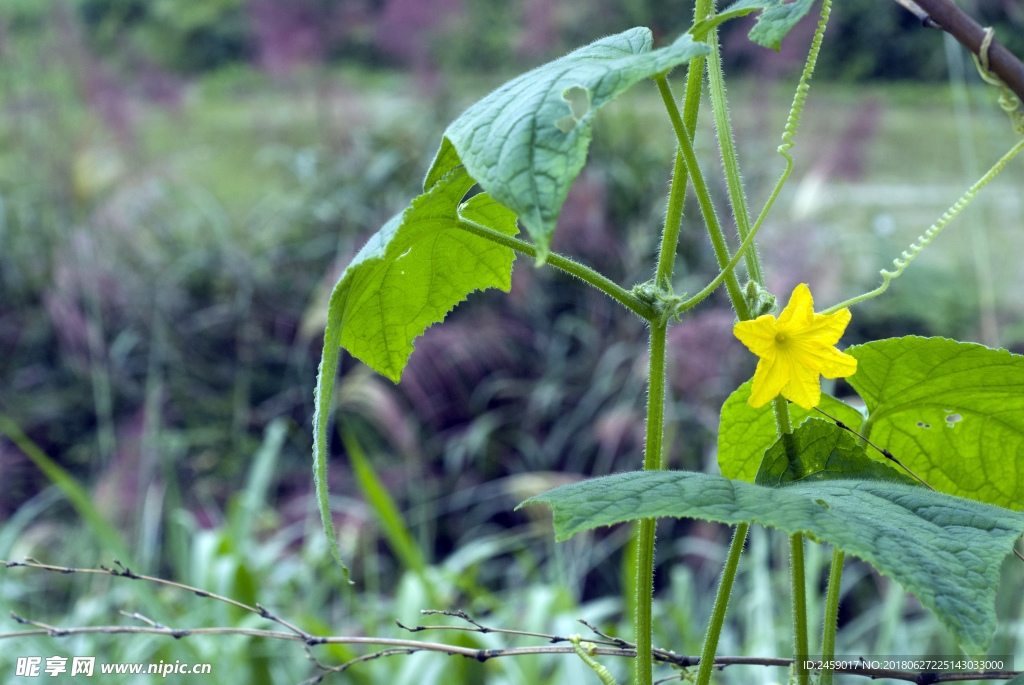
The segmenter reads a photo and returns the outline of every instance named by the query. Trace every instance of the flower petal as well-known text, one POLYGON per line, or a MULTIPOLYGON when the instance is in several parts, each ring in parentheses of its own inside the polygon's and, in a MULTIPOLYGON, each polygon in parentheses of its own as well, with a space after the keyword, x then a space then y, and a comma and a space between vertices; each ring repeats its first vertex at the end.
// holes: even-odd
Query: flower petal
POLYGON ((857 359, 832 347, 826 347, 817 354, 818 362, 818 370, 820 374, 827 378, 836 378, 847 377, 856 373, 857 367, 857 359))
POLYGON ((815 314, 812 321, 799 332, 800 338, 812 340, 828 346, 835 345, 843 334, 851 318, 850 309, 844 308, 832 314, 825 315, 815 314))
POLYGON ((780 315, 778 321, 779 328, 789 329, 794 325, 800 326, 813 320, 813 300, 807 284, 800 283, 794 290, 787 305, 780 315))
POLYGON ((776 344, 776 318, 771 315, 763 315, 755 320, 737 322, 734 327, 734 334, 751 352, 760 357, 774 357, 776 344))
POLYGON ((756 409, 763 406, 778 396, 784 386, 789 382, 790 370, 781 357, 773 355, 772 358, 762 357, 758 363, 753 380, 751 394, 748 400, 748 404, 756 409))
POLYGON ((818 405, 820 401, 820 376, 816 370, 799 363, 792 363, 789 382, 780 390, 783 396, 805 409, 810 409, 818 405))

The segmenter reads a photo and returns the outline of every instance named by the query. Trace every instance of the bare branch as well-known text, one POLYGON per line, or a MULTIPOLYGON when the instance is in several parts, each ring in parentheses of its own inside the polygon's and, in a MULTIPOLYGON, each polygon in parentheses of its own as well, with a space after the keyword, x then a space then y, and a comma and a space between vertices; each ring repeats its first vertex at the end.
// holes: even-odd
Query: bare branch
MULTIPOLYGON (((313 685, 332 673, 341 672, 356 664, 377 658, 428 651, 460 656, 482 662, 494 658, 546 654, 574 654, 572 645, 552 644, 510 648, 478 649, 432 642, 372 637, 314 636, 275 616, 258 604, 254 607, 200 589, 163 579, 135 574, 118 563, 116 569, 81 569, 47 565, 32 559, 23 563, 0 561, 7 568, 20 567, 66 574, 75 573, 103 574, 136 580, 142 580, 179 588, 203 597, 225 602, 259 615, 287 628, 290 632, 220 627, 177 629, 162 625, 138 613, 121 612, 124 616, 144 622, 147 626, 90 626, 62 628, 25 618, 12 611, 11 616, 16 622, 36 628, 0 634, 0 640, 31 636, 62 637, 85 634, 148 634, 168 636, 177 639, 198 635, 241 635, 302 643, 313 665, 322 672, 300 685, 313 685), (385 648, 335 666, 324 665, 314 655, 311 648, 321 644, 371 645, 385 648)), ((834 669, 838 672, 874 678, 889 678, 925 685, 932 683, 978 680, 1009 680, 1021 673, 1012 671, 916 672, 878 669, 834 669)), ((465 620, 472 626, 420 626, 409 628, 398 623, 405 630, 467 630, 480 633, 496 632, 540 638, 552 643, 570 642, 570 637, 493 628, 481 624, 461 611, 425 610, 424 614, 444 614, 465 620)), ((605 634, 586 621, 581 622, 602 638, 592 642, 607 645, 594 650, 595 655, 636 658, 635 645, 605 634)), ((715 667, 722 668, 732 665, 774 666, 788 668, 795 660, 786 658, 719 656, 714 661, 715 667)), ((654 649, 651 656, 659 663, 667 663, 686 668, 698 665, 701 657, 678 655, 664 649, 654 649)), ((678 678, 674 677, 658 682, 667 682, 678 678)))
MULTIPOLYGON (((607 635, 601 631, 594 625, 583 619, 578 619, 578 622, 584 625, 601 638, 620 648, 630 648, 635 649, 636 645, 619 638, 607 635)), ((594 643, 599 641, 590 640, 594 643)))
MULTIPOLYGON (((981 46, 985 36, 985 29, 950 0, 911 0, 925 15, 924 19, 918 12, 914 12, 927 26, 929 21, 955 38, 974 55, 980 57, 981 46)), ((997 41, 993 40, 988 50, 989 68, 995 74, 1020 98, 1024 101, 1024 63, 997 41)), ((900 0, 895 0, 906 7, 907 3, 900 0)))
MULTIPOLYGON (((330 636, 315 638, 316 644, 357 644, 389 647, 381 651, 355 659, 346 666, 373 658, 424 651, 430 651, 461 656, 483 662, 494 658, 546 654, 573 654, 571 645, 546 645, 525 647, 490 649, 476 649, 438 643, 371 637, 330 636)), ((39 635, 59 637, 91 633, 114 634, 154 634, 180 638, 198 635, 241 635, 306 643, 299 635, 284 632, 223 627, 184 629, 174 629, 165 627, 121 626, 97 626, 62 628, 47 626, 41 629, 0 634, 0 639, 39 635)), ((1010 680, 1020 672, 1005 671, 912 672, 881 669, 834 669, 840 673, 846 673, 873 678, 891 678, 920 684, 974 680, 1010 680)), ((715 659, 715 666, 721 668, 732 665, 751 665, 789 667, 795 660, 786 658, 742 657, 723 656, 715 659)), ((701 660, 698 656, 681 656, 655 649, 654 657, 656 661, 687 667, 697 666, 701 660)), ((635 658, 635 649, 597 647, 595 655, 635 658)), ((11 613, 19 623, 40 626, 45 625, 18 616, 11 613)), ((338 667, 325 667, 328 671, 345 670, 338 667)), ((569 638, 558 638, 567 642, 569 638)), ((306 682, 320 682, 315 679, 306 682)))
POLYGON ((154 621, 143 615, 136 612, 131 613, 123 611, 118 612, 124 616, 145 622, 151 626, 158 628, 167 628, 164 626, 158 622, 154 621))
MULTIPOLYGON (((316 644, 318 639, 270 612, 258 603, 253 607, 239 601, 198 588, 156 577, 135 574, 117 559, 113 560, 117 568, 112 569, 102 566, 98 569, 71 568, 44 564, 33 558, 26 558, 26 562, 15 562, 0 560, 0 564, 7 568, 22 567, 64 574, 74 573, 107 575, 145 581, 185 590, 201 597, 213 599, 261 616, 290 630, 309 644, 316 644)), ((142 616, 133 615, 131 616, 158 626, 142 616)))
MULTIPOLYGON (((540 638, 547 640, 552 643, 556 643, 568 641, 567 637, 553 635, 528 631, 494 628, 482 625, 462 610, 421 610, 421 614, 429 615, 436 614, 450 616, 462 619, 475 627, 437 625, 408 627, 396 619, 396 624, 401 628, 410 632, 418 632, 426 630, 443 630, 485 633, 498 633, 540 638)), ((593 642, 620 647, 635 647, 635 645, 609 637, 606 641, 597 640, 593 642)), ((586 625, 591 626, 587 622, 580 620, 586 625)))
POLYGON ((320 682, 328 675, 332 673, 340 673, 359 663, 383 657, 399 655, 405 655, 414 653, 419 650, 408 648, 391 648, 375 652, 358 657, 337 666, 328 666, 320 662, 312 652, 309 646, 305 647, 309 659, 317 668, 322 670, 323 672, 313 677, 299 683, 299 685, 313 685, 320 682))

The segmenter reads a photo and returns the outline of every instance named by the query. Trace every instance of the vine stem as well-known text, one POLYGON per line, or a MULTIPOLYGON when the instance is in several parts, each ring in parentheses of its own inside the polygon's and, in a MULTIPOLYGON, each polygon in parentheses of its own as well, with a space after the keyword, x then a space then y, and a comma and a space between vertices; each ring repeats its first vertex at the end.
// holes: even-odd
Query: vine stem
POLYGON ((797 533, 790 536, 790 555, 794 643, 795 672, 799 685, 808 685, 808 673, 805 663, 808 656, 808 643, 806 597, 806 584, 804 568, 804 540, 802 534, 797 533))
MULTIPOLYGON (((640 519, 637 525, 638 547, 635 613, 634 617, 637 657, 635 661, 635 682, 641 685, 650 685, 653 679, 652 646, 652 614, 653 578, 656 519, 640 519)), ((644 471, 664 469, 663 442, 665 399, 665 360, 667 329, 667 322, 659 318, 650 322, 649 374, 644 466, 644 471)))
MULTIPOLYGON (((709 32, 708 41, 712 48, 707 58, 707 68, 713 115, 730 202, 740 241, 745 240, 751 231, 749 214, 743 189, 739 165, 725 94, 724 75, 722 67, 716 27, 709 32)), ((745 252, 745 262, 749 278, 763 286, 764 280, 755 246, 745 252)))
POLYGON ((680 313, 691 308, 708 297, 734 269, 735 267, 753 243, 761 223, 757 223, 741 244, 736 252, 732 257, 729 262, 711 282, 696 294, 683 302, 679 307, 678 312, 680 313))
MULTIPOLYGON (((729 249, 709 192, 708 187, 698 163, 689 134, 681 117, 665 75, 660 75, 654 78, 667 110, 697 198, 721 270, 725 271, 731 259, 729 249)), ((730 299, 740 320, 746 320, 750 318, 749 310, 742 296, 738 279, 733 270, 729 270, 724 277, 730 299)))
MULTIPOLYGON (((687 121, 681 117, 665 74, 655 78, 678 141, 670 202, 659 260, 658 278, 671 277, 671 266, 664 272, 662 268, 668 253, 673 259, 681 216, 683 188, 677 188, 677 181, 687 178, 679 171, 683 162, 691 180, 720 268, 720 275, 686 304, 691 307, 702 300, 724 280, 733 306, 740 321, 752 318, 742 294, 734 268, 741 254, 746 261, 748 271, 759 283, 763 281, 759 261, 753 243, 753 237, 765 217, 760 217, 756 226, 751 230, 729 126, 720 62, 714 61, 718 56, 717 30, 707 37, 712 47, 712 61, 708 63, 709 72, 717 72, 717 82, 711 77, 712 100, 715 104, 716 124, 720 139, 727 138, 730 145, 729 149, 723 144, 723 157, 730 194, 742 244, 735 258, 730 257, 729 250, 708 189, 694 153, 692 132, 695 126, 703 75, 704 60, 691 60, 684 103, 687 121), (678 196, 678 216, 672 200, 678 196), (720 114, 725 113, 724 127, 720 114)), ((736 528, 717 594, 715 604, 705 637, 696 683, 702 685, 709 683, 719 639, 749 524, 740 524, 736 528)), ((697 0, 694 16, 698 19, 714 14, 714 0, 697 0)), ((649 685, 650 677, 638 670, 636 682, 641 685, 649 685)), ((641 537, 639 558, 645 561, 644 541, 641 537)), ((638 634, 638 669, 643 667, 640 663, 639 631, 638 634)), ((638 587, 638 593, 648 592, 638 587)))
MULTIPOLYGON (((597 288, 645 320, 651 321, 658 316, 653 307, 637 297, 630 291, 615 283, 599 272, 564 256, 551 252, 547 258, 547 263, 597 288)), ((535 258, 537 254, 537 248, 530 243, 499 232, 460 216, 458 223, 459 227, 469 232, 520 253, 535 258)))
MULTIPOLYGON (((790 536, 790 563, 792 612, 793 622, 794 668, 799 685, 808 685, 808 672, 804 663, 808 653, 808 641, 805 570, 804 563, 804 539, 802 534, 797 533, 790 536)), ((773 409, 780 436, 784 441, 793 435, 787 400, 780 396, 773 401, 773 409)))
MULTIPOLYGON (((831 565, 825 612, 822 645, 822 658, 823 664, 833 663, 835 652, 835 641, 837 629, 838 612, 840 588, 844 558, 844 552, 834 547, 831 565)), ((830 668, 822 668, 819 685, 832 685, 834 669, 830 668)))
MULTIPOLYGON (((783 144, 777 149, 786 161, 786 167, 754 225, 752 233, 757 231, 767 215, 793 168, 793 159, 788 150, 794 146, 793 138, 796 134, 809 88, 809 82, 812 76, 830 14, 831 0, 824 0, 819 19, 804 68, 800 78, 783 135, 783 144)), ((792 605, 793 612, 794 670, 799 685, 808 685, 808 674, 804 660, 808 651, 805 571, 803 553, 803 536, 798 533, 790 536, 792 605)), ((774 399, 773 408, 779 435, 785 439, 792 431, 787 401, 781 396, 774 399)), ((756 252, 748 251, 752 261, 758 263, 758 257, 756 252)), ((720 95, 724 106, 724 86, 720 86, 720 95)), ((835 621, 833 619, 833 639, 834 644, 835 621)), ((829 618, 825 619, 826 632, 829 618)))
MULTIPOLYGON (((637 654, 634 664, 634 682, 638 685, 651 685, 653 678, 652 660, 648 656, 652 649, 652 613, 654 553, 656 523, 655 519, 641 519, 637 525, 636 600, 634 604, 637 654)), ((683 213, 683 208, 690 166, 684 155, 684 149, 688 149, 692 158, 692 137, 686 134, 687 127, 680 118, 673 100, 669 112, 677 137, 682 130, 685 144, 681 141, 676 151, 665 222, 655 273, 655 286, 671 290, 675 257, 683 213)), ((664 469, 663 446, 665 391, 665 352, 667 320, 648 318, 651 328, 650 341, 647 420, 645 439, 645 470, 664 469)), ((695 130, 699 108, 705 61, 702 56, 690 60, 684 102, 689 132, 695 130)), ((714 11, 714 0, 697 0, 695 10, 697 17, 714 11)), ((667 89, 666 76, 656 79, 660 91, 667 89)), ((739 294, 738 281, 733 273, 732 277, 735 293, 739 294)), ((732 273, 732 269, 723 269, 723 278, 732 273)), ((730 261, 727 257, 719 263, 723 267, 730 261)))
MULTIPOLYGON (((670 285, 674 269, 674 263, 680 230, 688 178, 685 160, 681 149, 677 147, 675 158, 664 227, 656 274, 656 283, 660 285, 670 285)), ((698 117, 705 64, 705 57, 701 56, 691 60, 688 67, 687 82, 683 100, 683 111, 682 120, 692 145, 698 117)), ((702 11, 706 14, 709 9, 707 0, 697 0, 695 19, 699 18, 702 11)))
POLYGON ((703 647, 696 681, 696 685, 708 685, 713 668, 718 643, 740 558, 745 542, 749 526, 746 522, 736 525, 734 534, 718 589, 703 647))

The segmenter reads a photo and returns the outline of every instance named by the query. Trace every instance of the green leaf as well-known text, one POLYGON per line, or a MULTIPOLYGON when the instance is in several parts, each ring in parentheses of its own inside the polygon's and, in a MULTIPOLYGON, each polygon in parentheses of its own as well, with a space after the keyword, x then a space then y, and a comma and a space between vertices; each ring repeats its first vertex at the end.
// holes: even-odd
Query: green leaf
POLYGON ((872 460, 849 432, 826 420, 812 418, 807 420, 790 435, 781 437, 767 450, 754 482, 758 485, 773 487, 804 480, 811 481, 850 479, 902 482, 914 486, 921 486, 917 481, 887 464, 872 460))
POLYGON ((448 139, 444 138, 441 146, 433 162, 424 182, 424 192, 429 191, 446 174, 455 169, 462 164, 454 147, 448 139))
POLYGON ((357 254, 336 285, 329 312, 330 320, 341 326, 341 345, 373 369, 398 382, 413 348, 412 341, 434 323, 441 321, 452 308, 474 290, 496 287, 508 292, 514 254, 512 250, 465 231, 458 226, 460 214, 508 235, 517 234, 514 216, 485 195, 478 195, 460 207, 459 202, 474 183, 464 170, 460 168, 438 181, 406 210, 389 221, 357 254))
POLYGON ((1002 561, 1024 529, 1024 514, 899 483, 857 480, 800 482, 775 489, 702 473, 672 471, 652 471, 617 474, 560 487, 522 503, 546 502, 553 510, 556 539, 564 540, 581 531, 642 518, 691 517, 729 524, 758 523, 792 534, 800 533, 866 560, 880 572, 893 578, 931 609, 969 653, 985 653, 996 626, 994 603, 1002 561))
POLYGON ((850 347, 846 352, 858 359, 858 372, 847 379, 863 398, 869 411, 865 429, 870 440, 886 449, 939 491, 1019 510, 1024 509, 1024 365, 1024 356, 975 344, 944 339, 907 336, 850 347))
POLYGON ((652 51, 652 34, 647 28, 636 28, 599 40, 514 79, 477 102, 448 127, 438 155, 427 177, 427 185, 462 161, 471 176, 493 198, 516 213, 529 232, 538 250, 538 262, 544 262, 559 213, 571 184, 584 164, 591 136, 591 120, 595 112, 640 80, 658 75, 711 50, 707 45, 695 42, 686 33, 669 46, 652 51))
POLYGON ((808 12, 815 0, 795 0, 794 2, 780 5, 766 9, 759 18, 758 22, 748 35, 750 40, 762 46, 776 50, 780 50, 782 40, 789 32, 808 12))
POLYGON ((338 348, 343 346, 375 370, 398 382, 413 348, 412 341, 434 323, 442 320, 449 310, 474 290, 495 287, 510 290, 513 251, 458 228, 461 216, 509 235, 517 234, 514 214, 482 193, 459 205, 474 182, 461 167, 435 179, 428 175, 429 190, 377 232, 357 254, 336 285, 330 298, 323 354, 317 379, 314 422, 314 481, 322 523, 336 561, 349 574, 340 556, 330 512, 326 480, 327 430, 338 360, 338 348))
MULTIPOLYGON (((740 386, 724 403, 721 414, 718 442, 718 461, 723 476, 753 482, 763 459, 766 449, 777 441, 778 433, 771 404, 755 409, 748 404, 752 380, 740 386)), ((820 408, 853 429, 858 431, 864 420, 863 415, 856 409, 830 396, 822 394, 820 408)), ((821 416, 816 411, 803 409, 797 405, 789 403, 791 422, 798 424, 810 416, 821 416)))
POLYGON ((728 20, 746 15, 758 10, 777 6, 781 4, 783 0, 739 0, 721 12, 710 17, 697 21, 689 31, 698 41, 711 29, 728 20))

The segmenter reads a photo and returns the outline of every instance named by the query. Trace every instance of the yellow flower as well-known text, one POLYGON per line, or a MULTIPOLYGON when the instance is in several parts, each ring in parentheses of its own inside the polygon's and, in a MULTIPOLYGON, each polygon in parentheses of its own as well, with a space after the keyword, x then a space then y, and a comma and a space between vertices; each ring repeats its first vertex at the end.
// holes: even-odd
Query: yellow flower
POLYGON ((858 360, 834 348, 851 318, 849 310, 845 308, 828 315, 814 314, 812 297, 807 284, 801 284, 796 287, 787 305, 778 318, 765 314, 755 320, 739 322, 734 327, 735 336, 754 353, 760 357, 753 380, 752 389, 748 404, 753 407, 761 407, 780 394, 805 409, 811 409, 820 403, 820 375, 830 378, 848 377, 856 372, 858 360))

